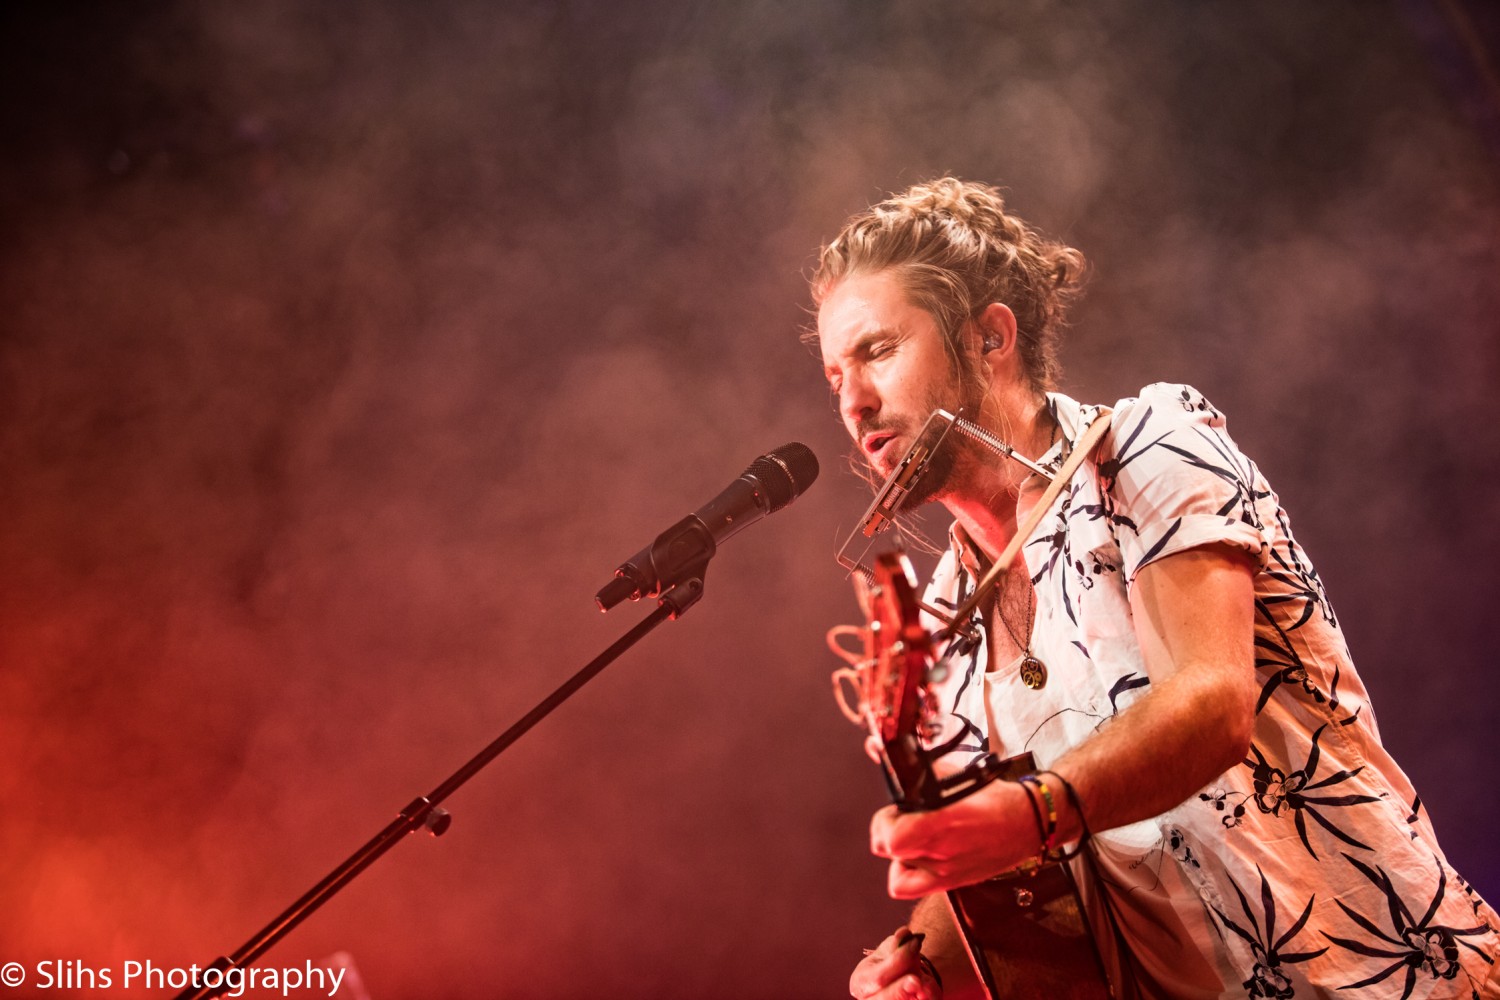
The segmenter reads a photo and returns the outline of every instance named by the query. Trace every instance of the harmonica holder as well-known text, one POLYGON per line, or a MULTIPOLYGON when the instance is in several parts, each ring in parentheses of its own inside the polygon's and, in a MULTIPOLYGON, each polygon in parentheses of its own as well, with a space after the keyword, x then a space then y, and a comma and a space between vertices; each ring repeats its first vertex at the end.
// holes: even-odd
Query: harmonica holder
MULTIPOLYGON (((986 429, 962 417, 962 410, 956 415, 938 408, 930 416, 901 459, 876 492, 871 503, 836 555, 837 562, 852 575, 857 574, 870 584, 874 582, 874 571, 863 561, 878 535, 895 526, 899 537, 900 531, 895 519, 904 509, 907 500, 917 489, 933 458, 952 432, 969 438, 997 455, 1019 463, 1032 473, 1050 483, 1055 475, 1053 471, 1019 454, 1009 445, 986 429), (854 557, 849 554, 862 537, 868 540, 854 557)), ((958 623, 952 615, 925 602, 919 602, 922 609, 942 621, 953 631, 967 635, 972 631, 971 625, 958 623)))

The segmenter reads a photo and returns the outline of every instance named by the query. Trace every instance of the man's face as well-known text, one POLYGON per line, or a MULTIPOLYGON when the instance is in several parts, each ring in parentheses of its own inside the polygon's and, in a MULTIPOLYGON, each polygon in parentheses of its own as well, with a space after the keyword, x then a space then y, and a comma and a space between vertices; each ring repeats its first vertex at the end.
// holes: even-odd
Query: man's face
MULTIPOLYGON (((840 417, 867 462, 881 478, 891 473, 933 410, 940 407, 956 413, 965 400, 955 368, 945 347, 943 334, 930 314, 912 304, 896 277, 888 271, 847 277, 824 298, 818 314, 818 333, 826 379, 837 398, 840 417)), ((941 488, 945 470, 936 470, 932 487, 941 488)))

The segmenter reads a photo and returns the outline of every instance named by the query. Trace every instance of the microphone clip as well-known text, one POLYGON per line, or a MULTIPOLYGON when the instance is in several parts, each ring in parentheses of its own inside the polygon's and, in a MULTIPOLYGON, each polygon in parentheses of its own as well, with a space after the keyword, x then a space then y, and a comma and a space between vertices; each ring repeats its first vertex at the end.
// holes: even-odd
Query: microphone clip
POLYGON ((657 597, 659 605, 670 608, 672 620, 677 619, 703 596, 706 567, 718 548, 713 535, 697 516, 690 514, 658 535, 650 547, 616 569, 614 578, 596 594, 596 602, 601 611, 607 611, 627 599, 634 601, 646 597, 657 597))

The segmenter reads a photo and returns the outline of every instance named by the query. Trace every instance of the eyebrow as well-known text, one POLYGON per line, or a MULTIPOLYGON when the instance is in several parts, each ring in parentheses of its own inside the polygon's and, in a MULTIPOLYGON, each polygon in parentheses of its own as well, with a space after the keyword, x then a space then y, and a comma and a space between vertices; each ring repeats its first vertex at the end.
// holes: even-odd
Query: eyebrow
MULTIPOLYGON (((844 356, 856 355, 861 352, 868 351, 871 345, 880 340, 898 337, 902 335, 898 328, 882 326, 860 334, 844 353, 844 356)), ((824 369, 825 375, 833 370, 829 365, 825 364, 824 369)))

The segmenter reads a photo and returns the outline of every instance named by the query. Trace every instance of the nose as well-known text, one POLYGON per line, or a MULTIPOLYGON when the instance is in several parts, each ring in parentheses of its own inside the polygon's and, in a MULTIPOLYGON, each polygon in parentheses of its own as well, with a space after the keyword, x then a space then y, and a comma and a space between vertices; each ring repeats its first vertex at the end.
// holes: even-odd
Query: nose
POLYGON ((857 370, 848 372, 840 388, 839 399, 839 413, 848 428, 854 434, 854 428, 877 413, 880 407, 880 399, 872 382, 857 370))

